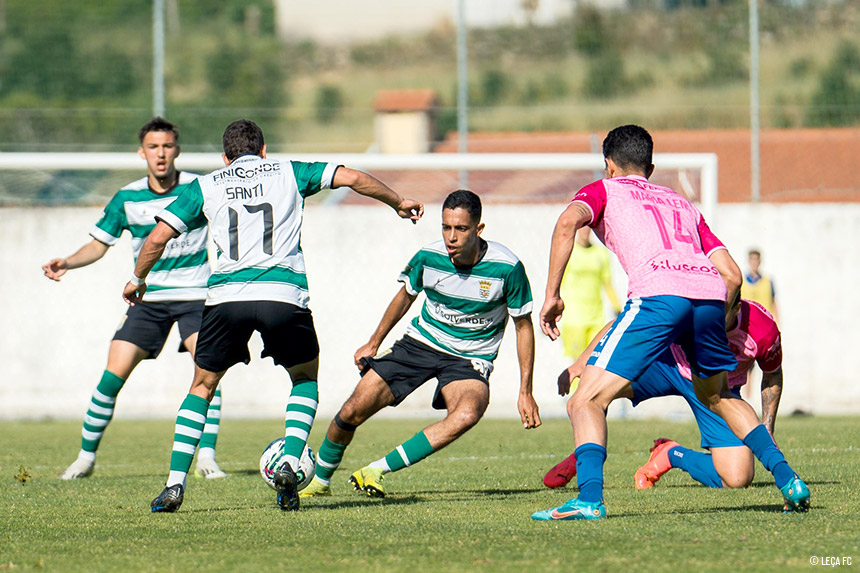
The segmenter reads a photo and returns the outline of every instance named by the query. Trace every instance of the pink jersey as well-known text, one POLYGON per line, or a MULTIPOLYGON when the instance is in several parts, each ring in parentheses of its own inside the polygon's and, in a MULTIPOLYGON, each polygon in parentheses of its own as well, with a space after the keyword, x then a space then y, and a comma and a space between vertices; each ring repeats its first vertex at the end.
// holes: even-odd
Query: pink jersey
POLYGON ((631 175, 600 180, 583 187, 573 199, 586 205, 592 212, 591 226, 600 240, 615 254, 628 276, 628 298, 664 295, 675 295, 690 299, 725 301, 726 287, 718 271, 707 257, 710 253, 723 246, 707 227, 700 213, 691 202, 668 188, 651 184, 643 176, 631 175))
MULTIPOLYGON (((739 363, 736 369, 728 374, 730 388, 741 386, 747 382, 748 373, 756 362, 764 373, 773 372, 780 368, 782 359, 781 338, 776 322, 764 307, 754 301, 742 300, 736 326, 727 333, 730 348, 739 363)), ((682 349, 677 345, 672 345, 671 349, 681 374, 684 378, 691 380, 690 366, 682 349)))

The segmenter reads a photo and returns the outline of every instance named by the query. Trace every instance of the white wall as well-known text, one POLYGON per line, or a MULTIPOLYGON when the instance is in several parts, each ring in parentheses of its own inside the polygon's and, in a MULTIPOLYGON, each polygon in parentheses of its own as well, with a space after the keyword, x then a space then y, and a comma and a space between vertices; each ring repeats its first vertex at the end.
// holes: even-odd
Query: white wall
MULTIPOLYGON (((80 418, 103 370, 110 338, 126 308, 119 295, 132 268, 128 238, 122 241, 93 266, 69 272, 59 285, 42 277, 40 266, 54 256, 68 255, 89 239, 87 233, 100 214, 100 208, 38 209, 0 209, 0 319, 4 328, 0 348, 0 419, 80 418)), ((745 269, 746 250, 755 245, 763 250, 763 269, 775 276, 784 342, 786 383, 781 412, 799 408, 817 413, 860 413, 860 386, 854 382, 860 338, 855 324, 860 312, 860 300, 851 292, 860 279, 860 205, 722 205, 713 226, 745 269)), ((439 205, 430 205, 422 222, 413 227, 382 207, 311 206, 307 209, 303 240, 309 271, 311 304, 322 347, 320 419, 326 424, 359 379, 352 362, 353 351, 365 342, 399 285, 395 277, 417 248, 439 237, 439 205)), ((118 400, 117 417, 173 417, 190 383, 192 367, 187 354, 177 355, 178 337, 174 331, 159 359, 144 362, 133 374, 118 400)), ((549 241, 559 206, 486 206, 486 237, 506 244, 525 262, 538 306, 542 303, 549 241)), ((252 340, 252 364, 235 366, 224 379, 223 417, 281 417, 288 392, 287 375, 268 360, 259 360, 260 340, 252 340)), ((556 395, 555 378, 566 364, 559 345, 538 334, 535 391, 543 416, 564 416, 565 399, 556 395)), ((488 416, 515 416, 518 375, 513 331, 510 327, 491 379, 492 397, 488 416)), ((613 405, 611 415, 687 417, 686 409, 678 399, 653 400, 633 410, 626 404, 613 405)), ((429 406, 431 386, 410 397, 401 407, 384 411, 383 416, 434 415, 429 406)), ((388 342, 404 330, 399 326, 388 342)))

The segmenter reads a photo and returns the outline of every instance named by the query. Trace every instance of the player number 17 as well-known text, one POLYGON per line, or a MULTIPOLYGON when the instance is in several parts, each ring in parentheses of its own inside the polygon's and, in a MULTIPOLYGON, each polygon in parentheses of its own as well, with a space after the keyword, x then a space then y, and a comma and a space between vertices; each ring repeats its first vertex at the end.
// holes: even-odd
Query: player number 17
MULTIPOLYGON (((255 205, 243 205, 244 209, 250 214, 263 213, 263 252, 268 255, 273 255, 273 209, 271 204, 267 203, 262 203, 255 205)), ((229 220, 229 257, 233 260, 239 260, 239 237, 238 233, 239 221, 239 212, 232 208, 228 208, 229 220)))

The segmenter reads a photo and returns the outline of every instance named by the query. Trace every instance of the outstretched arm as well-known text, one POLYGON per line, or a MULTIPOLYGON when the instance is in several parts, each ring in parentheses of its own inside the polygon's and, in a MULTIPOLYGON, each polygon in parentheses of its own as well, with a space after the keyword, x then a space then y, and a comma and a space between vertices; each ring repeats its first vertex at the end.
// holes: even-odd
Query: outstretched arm
POLYGON ((146 289, 145 279, 155 264, 161 257, 168 242, 180 234, 164 221, 159 221, 142 246, 136 262, 133 277, 126 285, 123 291, 123 298, 131 307, 137 302, 141 301, 146 289))
POLYGON ((354 362, 360 371, 362 367, 360 360, 363 358, 375 356, 380 346, 387 335, 391 330, 407 312, 417 296, 409 294, 405 287, 401 287, 385 311, 379 324, 367 343, 360 347, 354 354, 354 362))
POLYGON ((545 301, 539 317, 541 329, 551 340, 556 340, 560 334, 556 321, 561 317, 564 307, 560 294, 560 287, 564 273, 574 247, 576 231, 587 224, 592 219, 592 213, 584 203, 577 201, 572 201, 560 216, 554 229, 551 243, 549 268, 545 293, 545 301))
POLYGON ((525 429, 531 429, 540 426, 541 422, 538 406, 533 396, 533 374, 535 350, 535 337, 531 314, 513 318, 516 331, 518 360, 520 369, 521 382, 517 404, 523 425, 525 429))
POLYGON ((109 246, 95 239, 83 245, 80 249, 70 256, 63 258, 54 258, 46 264, 42 266, 45 276, 51 280, 58 281, 68 270, 83 267, 96 262, 104 256, 109 248, 109 246))
POLYGON ((768 373, 763 373, 761 385, 762 422, 773 436, 777 413, 781 396, 783 384, 783 376, 782 369, 780 366, 776 371, 768 373))
POLYGON ((348 186, 358 193, 365 196, 370 197, 388 205, 394 209, 401 218, 410 219, 414 224, 423 216, 424 208, 420 202, 404 198, 372 175, 356 170, 342 166, 338 167, 332 180, 332 187, 336 188, 344 186, 348 186))

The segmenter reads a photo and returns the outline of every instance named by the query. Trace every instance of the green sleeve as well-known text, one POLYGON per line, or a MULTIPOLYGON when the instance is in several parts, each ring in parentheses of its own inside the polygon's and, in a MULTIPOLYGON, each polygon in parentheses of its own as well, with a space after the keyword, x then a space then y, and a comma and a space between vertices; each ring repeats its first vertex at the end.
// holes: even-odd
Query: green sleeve
POLYGON ((330 179, 333 174, 333 168, 330 168, 328 163, 319 162, 310 163, 294 161, 290 162, 300 195, 303 197, 308 197, 317 193, 323 189, 327 189, 331 187, 331 183, 330 179), (332 174, 327 174, 328 167, 332 174))
POLYGON ((400 274, 398 281, 403 282, 409 294, 414 296, 421 292, 424 288, 423 281, 423 258, 420 251, 412 258, 400 274))
MULTIPOLYGON (((200 226, 205 219, 203 212, 203 194, 198 180, 195 180, 187 184, 177 197, 165 210, 168 214, 172 214, 185 227, 175 229, 178 231, 183 232, 190 228, 195 228, 200 226)), ((176 227, 174 217, 161 217, 166 222, 172 226, 176 227)))
POLYGON ((516 265, 512 268, 505 280, 505 287, 506 303, 508 308, 513 316, 519 316, 527 313, 531 311, 532 301, 532 294, 529 281, 523 265, 521 261, 517 261, 516 265))
POLYGON ((118 193, 112 199, 105 208, 101 219, 96 223, 96 227, 111 237, 119 239, 123 231, 128 228, 128 223, 124 207, 124 201, 121 195, 123 193, 118 193))

